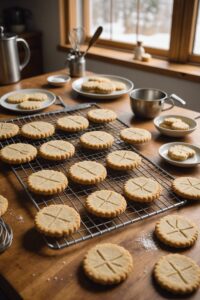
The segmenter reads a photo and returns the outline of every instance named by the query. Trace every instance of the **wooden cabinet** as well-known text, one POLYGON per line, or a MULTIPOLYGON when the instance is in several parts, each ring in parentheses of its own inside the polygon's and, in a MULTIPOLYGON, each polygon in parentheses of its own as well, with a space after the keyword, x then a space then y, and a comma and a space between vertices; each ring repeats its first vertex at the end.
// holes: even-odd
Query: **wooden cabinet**
MULTIPOLYGON (((43 66, 42 47, 42 33, 40 32, 27 32, 25 33, 19 34, 19 36, 27 41, 29 45, 31 53, 31 57, 29 62, 27 66, 22 70, 21 76, 22 78, 26 78, 38 75, 43 73, 43 66)), ((20 61, 22 61, 24 56, 24 51, 23 47, 19 44, 19 55, 20 61)))

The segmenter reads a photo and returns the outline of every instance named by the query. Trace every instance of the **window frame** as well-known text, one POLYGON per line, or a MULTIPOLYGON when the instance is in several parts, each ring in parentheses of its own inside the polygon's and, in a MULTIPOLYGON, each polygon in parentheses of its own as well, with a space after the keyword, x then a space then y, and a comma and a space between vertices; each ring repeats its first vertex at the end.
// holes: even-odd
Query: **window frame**
MULTIPOLYGON (((147 47, 145 46, 146 51, 151 54, 156 56, 163 57, 163 59, 167 59, 171 62, 184 63, 200 63, 200 55, 194 54, 192 53, 195 34, 196 25, 198 9, 198 5, 200 5, 200 0, 174 0, 173 7, 172 18, 172 22, 170 36, 170 45, 169 50, 160 49, 147 47)), ((60 8, 60 31, 61 35, 60 38, 62 46, 68 44, 68 34, 69 30, 76 26, 77 22, 77 0, 59 0, 60 8)), ((135 44, 108 40, 106 39, 100 39, 97 41, 97 45, 104 46, 113 49, 117 49, 122 50, 129 52, 134 48, 135 44)), ((89 15, 90 17, 89 8, 89 0, 82 0, 82 11, 83 27, 85 28, 86 36, 86 41, 91 37, 89 34, 89 15)))

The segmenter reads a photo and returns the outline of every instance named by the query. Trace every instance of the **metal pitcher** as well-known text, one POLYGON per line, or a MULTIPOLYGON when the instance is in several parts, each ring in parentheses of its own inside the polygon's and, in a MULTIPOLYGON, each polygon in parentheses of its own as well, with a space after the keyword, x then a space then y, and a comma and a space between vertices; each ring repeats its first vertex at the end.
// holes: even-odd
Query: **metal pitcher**
POLYGON ((28 44, 24 39, 20 38, 17 37, 17 35, 4 33, 4 29, 1 25, 0 28, 0 84, 8 84, 16 82, 20 80, 21 76, 20 72, 28 63, 30 59, 30 50, 28 44), (19 56, 18 52, 17 43, 21 43, 25 51, 25 56, 24 61, 20 64, 19 60, 19 56))
POLYGON ((66 63, 66 67, 70 68, 69 69, 69 75, 72 77, 81 77, 85 76, 86 64, 86 62, 84 56, 77 55, 72 53, 69 53, 67 56, 66 63))

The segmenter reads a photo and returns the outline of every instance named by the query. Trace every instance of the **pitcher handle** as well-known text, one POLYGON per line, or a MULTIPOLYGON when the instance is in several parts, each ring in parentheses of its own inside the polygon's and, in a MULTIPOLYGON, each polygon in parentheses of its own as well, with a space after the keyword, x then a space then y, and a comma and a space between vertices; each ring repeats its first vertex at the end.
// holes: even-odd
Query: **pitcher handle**
POLYGON ((165 100, 166 101, 170 101, 171 102, 170 106, 166 108, 162 108, 162 111, 166 111, 172 109, 175 105, 173 100, 174 99, 170 97, 165 100))
POLYGON ((21 43, 25 51, 25 56, 24 60, 20 65, 19 67, 20 71, 23 70, 30 60, 31 52, 30 54, 30 49, 28 44, 25 40, 21 38, 17 38, 17 44, 18 42, 21 43))
POLYGON ((171 94, 170 97, 172 99, 175 101, 176 101, 182 104, 182 105, 186 105, 186 101, 181 98, 175 94, 171 94))

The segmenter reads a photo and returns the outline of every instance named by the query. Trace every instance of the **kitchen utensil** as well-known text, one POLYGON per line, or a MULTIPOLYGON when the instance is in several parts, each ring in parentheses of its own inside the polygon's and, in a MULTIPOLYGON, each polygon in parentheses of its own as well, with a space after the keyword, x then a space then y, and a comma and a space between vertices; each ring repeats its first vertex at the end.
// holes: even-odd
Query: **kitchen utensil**
POLYGON ((164 135, 174 137, 183 137, 193 132, 197 127, 197 122, 193 119, 185 116, 177 115, 161 115, 163 116, 159 116, 154 119, 154 124, 158 131, 159 131, 164 135), (161 127, 160 125, 164 120, 166 118, 170 118, 168 117, 172 118, 171 117, 180 119, 184 122, 188 124, 190 128, 187 130, 174 130, 166 128, 161 127))
POLYGON ((103 30, 103 27, 101 26, 99 26, 92 37, 91 38, 88 44, 88 46, 86 50, 83 55, 83 57, 85 57, 90 48, 93 46, 101 34, 103 30))
POLYGON ((84 57, 76 54, 70 53, 68 53, 66 60, 66 67, 69 68, 69 73, 71 77, 80 77, 85 76, 86 66, 86 62, 84 57))
POLYGON ((176 101, 185 106, 186 102, 175 94, 172 94, 169 96, 163 91, 157 89, 151 88, 140 88, 138 89, 134 89, 130 94, 130 101, 132 110, 136 116, 144 118, 151 119, 158 115, 161 111, 165 111, 170 109, 174 107, 174 101, 176 101), (166 101, 170 101, 171 103, 170 107, 166 108, 164 108, 164 104, 166 101))
POLYGON ((71 80, 70 76, 61 74, 56 74, 58 75, 53 75, 48 77, 47 80, 50 85, 55 86, 62 86, 69 82, 71 80))
POLYGON ((28 63, 30 59, 30 50, 28 44, 25 40, 21 38, 17 38, 17 35, 4 33, 4 29, 1 25, 0 28, 0 84, 8 84, 19 81, 20 79, 20 72, 28 63), (17 43, 21 43, 24 49, 25 53, 25 57, 23 63, 19 64, 19 58, 17 46, 17 43))
POLYGON ((4 222, 2 218, 0 218, 0 252, 2 252, 6 250, 12 243, 13 237, 13 233, 11 228, 4 222))
POLYGON ((83 42, 85 34, 84 29, 81 27, 76 27, 78 28, 73 28, 69 34, 69 40, 71 44, 72 48, 75 52, 76 54, 80 56, 80 46, 83 42))

